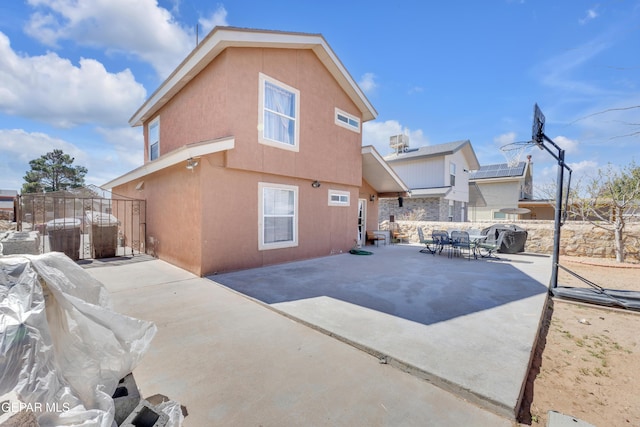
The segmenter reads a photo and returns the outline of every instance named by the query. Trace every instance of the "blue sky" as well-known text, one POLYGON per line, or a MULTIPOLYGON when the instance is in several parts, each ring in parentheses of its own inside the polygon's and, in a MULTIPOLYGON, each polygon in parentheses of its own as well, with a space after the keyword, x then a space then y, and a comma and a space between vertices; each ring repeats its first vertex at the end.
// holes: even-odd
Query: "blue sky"
MULTIPOLYGON (((387 155, 390 135, 409 133, 411 148, 469 138, 482 165, 506 161, 498 147, 509 142, 530 140, 533 105, 537 102, 547 117, 546 134, 566 150, 566 159, 577 175, 592 173, 610 163, 618 167, 640 160, 640 0, 589 2, 574 0, 515 0, 430 2, 416 1, 238 1, 214 2, 199 0, 3 0, 0 6, 0 188, 20 190, 29 161, 58 147, 89 169, 86 183, 100 185, 142 164, 142 128, 130 128, 127 120, 196 44, 196 23, 201 37, 216 25, 220 25, 322 34, 378 111, 377 120, 364 124, 363 143, 375 145, 381 154, 387 155)), ((532 149, 535 185, 555 177, 555 160, 544 151, 532 149)))

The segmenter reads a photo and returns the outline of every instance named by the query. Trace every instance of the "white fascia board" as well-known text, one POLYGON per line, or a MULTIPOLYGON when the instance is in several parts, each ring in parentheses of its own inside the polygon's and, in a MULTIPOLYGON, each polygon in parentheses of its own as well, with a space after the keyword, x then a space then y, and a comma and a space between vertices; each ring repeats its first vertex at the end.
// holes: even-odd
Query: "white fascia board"
POLYGON ((154 173, 182 162, 186 162, 188 158, 199 157, 219 152, 233 149, 235 145, 235 139, 230 137, 209 141, 205 141, 184 146, 153 161, 147 163, 142 166, 131 171, 102 185, 100 188, 108 190, 154 173))
POLYGON ((439 188, 419 189, 411 189, 411 197, 432 196, 444 196, 448 195, 451 191, 451 187, 437 187, 439 188))

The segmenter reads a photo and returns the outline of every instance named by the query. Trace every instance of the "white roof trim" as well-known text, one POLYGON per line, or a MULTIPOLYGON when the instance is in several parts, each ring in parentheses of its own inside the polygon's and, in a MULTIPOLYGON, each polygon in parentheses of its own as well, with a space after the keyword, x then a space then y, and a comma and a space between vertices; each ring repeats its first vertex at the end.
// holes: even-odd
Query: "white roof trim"
POLYGON ((232 149, 235 147, 235 140, 233 136, 219 139, 186 145, 165 155, 161 156, 157 159, 147 163, 101 186, 101 188, 109 190, 115 187, 146 176, 177 164, 183 162, 192 157, 198 157, 232 149))
POLYGON ((322 36, 318 34, 293 33, 259 30, 244 29, 232 27, 215 27, 203 40, 135 113, 129 120, 130 126, 139 126, 149 119, 203 69, 224 50, 229 47, 256 47, 298 49, 311 49, 330 72, 361 111, 363 122, 376 119, 377 112, 322 36))
POLYGON ((415 189, 411 189, 411 197, 430 196, 435 196, 439 195, 446 196, 451 191, 451 187, 436 187, 438 188, 415 189))
POLYGON ((517 176, 503 177, 476 178, 467 180, 471 183, 475 183, 479 185, 490 183, 503 182, 512 182, 521 181, 526 178, 524 175, 515 175, 517 176))
MULTIPOLYGON (((391 179, 397 183, 398 187, 402 189, 402 191, 406 192, 410 191, 408 187, 377 151, 374 146, 369 145, 367 146, 363 146, 361 152, 363 154, 369 154, 375 159, 391 178, 391 179)), ((377 188, 376 191, 380 191, 377 188)))

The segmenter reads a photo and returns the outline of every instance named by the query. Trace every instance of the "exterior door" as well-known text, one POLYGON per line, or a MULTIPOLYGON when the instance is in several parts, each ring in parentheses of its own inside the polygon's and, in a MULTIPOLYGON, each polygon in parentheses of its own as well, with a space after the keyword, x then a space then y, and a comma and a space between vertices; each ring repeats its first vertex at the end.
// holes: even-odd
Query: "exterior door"
POLYGON ((366 242, 365 243, 366 227, 366 199, 358 199, 358 217, 357 240, 357 246, 364 246, 366 242))

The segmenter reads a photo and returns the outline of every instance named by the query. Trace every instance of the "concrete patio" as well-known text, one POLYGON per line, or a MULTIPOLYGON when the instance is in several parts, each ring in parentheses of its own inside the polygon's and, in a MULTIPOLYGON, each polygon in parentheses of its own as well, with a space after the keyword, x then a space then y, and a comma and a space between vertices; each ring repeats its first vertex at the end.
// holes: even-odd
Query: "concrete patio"
POLYGON ((523 254, 501 256, 502 260, 454 258, 420 253, 418 246, 405 245, 385 246, 365 248, 374 252, 370 257, 346 254, 200 278, 158 260, 93 268, 86 270, 109 288, 117 310, 136 317, 155 321, 159 330, 150 350, 134 373, 144 396, 161 393, 181 402, 189 411, 185 426, 240 424, 293 425, 440 425, 509 426, 515 417, 546 298, 551 261, 549 257, 523 254))

